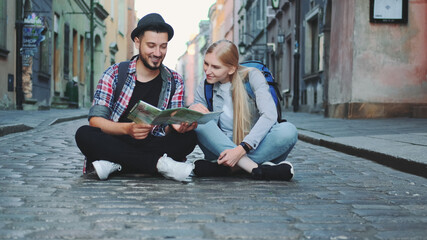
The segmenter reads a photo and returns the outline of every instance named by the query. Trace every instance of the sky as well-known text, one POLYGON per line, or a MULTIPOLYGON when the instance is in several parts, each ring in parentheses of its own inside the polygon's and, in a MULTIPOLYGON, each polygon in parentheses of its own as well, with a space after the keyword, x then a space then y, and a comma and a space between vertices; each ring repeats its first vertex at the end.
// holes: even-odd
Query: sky
POLYGON ((170 68, 175 69, 177 59, 185 53, 186 49, 186 44, 191 38, 195 34, 199 33, 199 22, 202 20, 208 20, 209 9, 217 0, 135 0, 135 7, 138 19, 139 19, 149 13, 159 13, 163 17, 165 21, 173 27, 174 31, 174 36, 168 44, 168 49, 164 64, 170 68))

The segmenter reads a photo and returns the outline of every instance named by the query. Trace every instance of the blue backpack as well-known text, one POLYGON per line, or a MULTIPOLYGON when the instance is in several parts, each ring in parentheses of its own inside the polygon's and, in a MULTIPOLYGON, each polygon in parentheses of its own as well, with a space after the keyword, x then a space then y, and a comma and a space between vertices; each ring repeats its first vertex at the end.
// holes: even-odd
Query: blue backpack
MULTIPOLYGON (((274 78, 269 70, 266 65, 259 61, 245 61, 239 64, 246 67, 252 67, 256 68, 261 71, 264 75, 267 82, 269 86, 269 89, 275 103, 278 116, 277 122, 285 122, 286 120, 282 118, 282 113, 280 103, 281 100, 283 100, 281 96, 276 82, 274 82, 274 78)), ((210 111, 213 111, 213 84, 208 83, 205 79, 204 86, 205 97, 207 104, 207 106, 210 111)), ((245 82, 245 88, 250 98, 255 99, 255 95, 252 90, 249 81, 245 82)))

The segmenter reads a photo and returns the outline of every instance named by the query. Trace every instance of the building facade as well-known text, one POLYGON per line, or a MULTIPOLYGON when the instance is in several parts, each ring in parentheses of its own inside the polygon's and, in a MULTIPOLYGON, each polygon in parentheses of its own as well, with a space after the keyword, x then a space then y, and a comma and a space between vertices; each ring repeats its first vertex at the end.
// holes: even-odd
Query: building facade
MULTIPOLYGON (((105 56, 104 65, 104 70, 113 64, 130 59, 133 55, 133 42, 130 37, 130 32, 134 29, 136 16, 135 17, 134 5, 134 1, 128 0, 124 1, 120 0, 104 0, 99 1, 110 15, 105 19, 106 30, 105 37, 106 41, 102 50, 105 56)), ((96 73, 95 80, 97 81, 102 76, 103 71, 96 73)))
POLYGON ((17 98, 15 89, 17 88, 16 83, 16 66, 16 34, 15 30, 16 12, 16 3, 10 1, 4 0, 0 0, 0 110, 8 109, 6 110, 16 109, 16 100, 17 98))
POLYGON ((234 41, 239 47, 242 60, 256 60, 264 62, 271 70, 281 89, 284 109, 323 114, 327 117, 344 118, 422 117, 427 117, 427 27, 427 2, 411 0, 398 1, 400 5, 382 5, 384 1, 299 0, 280 0, 276 1, 260 0, 237 0, 231 1, 219 0, 211 8, 209 14, 211 25, 211 42, 224 38, 234 41), (373 21, 374 17, 390 14, 398 8, 397 18, 407 18, 402 21, 389 20, 373 21))
POLYGON ((56 108, 66 108, 89 107, 92 101, 93 93, 99 78, 107 66, 114 62, 130 59, 135 53, 134 45, 129 36, 131 31, 136 24, 136 17, 134 5, 134 0, 121 1, 117 0, 111 1, 80 0, 64 1, 40 0, 22 0, 14 1, 0 0, 0 109, 17 109, 30 110, 56 108), (107 20, 110 13, 108 9, 115 15, 107 20), (116 49, 114 56, 110 53, 116 49))
POLYGON ((366 1, 331 1, 331 26, 327 96, 326 115, 332 117, 361 118, 394 117, 410 116, 415 117, 427 117, 427 1, 401 1, 408 4, 407 10, 403 6, 403 16, 407 15, 406 23, 374 22, 370 21, 374 5, 366 1))

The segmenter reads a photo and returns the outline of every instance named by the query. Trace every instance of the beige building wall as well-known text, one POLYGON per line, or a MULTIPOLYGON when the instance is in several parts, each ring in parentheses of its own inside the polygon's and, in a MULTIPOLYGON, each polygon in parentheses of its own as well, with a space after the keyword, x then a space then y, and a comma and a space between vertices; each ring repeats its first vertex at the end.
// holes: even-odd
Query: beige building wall
POLYGON ((427 29, 425 25, 427 21, 427 1, 409 1, 408 24, 369 23, 369 1, 335 1, 332 10, 331 50, 329 76, 329 100, 328 115, 332 117, 361 118, 393 117, 402 116, 413 116, 419 107, 427 107, 427 29))
POLYGON ((127 57, 125 58, 130 59, 133 55, 137 54, 135 46, 134 48, 134 43, 131 38, 131 33, 136 26, 137 24, 137 19, 135 7, 135 0, 127 0, 128 4, 127 13, 127 20, 128 18, 127 27, 127 33, 125 37, 126 37, 127 41, 127 57))
POLYGON ((223 39, 227 39, 233 42, 234 34, 234 19, 233 15, 234 7, 234 0, 217 0, 215 5, 212 6, 210 10, 210 15, 212 34, 212 42, 214 42, 223 39))
MULTIPOLYGON (((127 60, 128 58, 128 38, 130 38, 127 33, 128 33, 128 3, 131 1, 115 0, 100 0, 100 2, 109 15, 105 20, 106 29, 105 42, 103 49, 105 55, 104 64, 104 68, 106 69, 113 64, 116 63, 127 60)), ((100 76, 95 76, 95 79, 99 79, 100 76)))
POLYGON ((16 78, 15 74, 16 72, 16 61, 15 56, 16 42, 15 21, 16 17, 15 12, 15 1, 7 1, 7 18, 8 24, 3 25, 6 29, 6 47, 2 49, 2 56, 0 56, 0 110, 9 109, 15 109, 16 98, 15 100, 16 78), (8 91, 8 77, 10 73, 13 77, 13 91, 8 91), (5 51, 10 51, 7 53, 3 52, 5 51))

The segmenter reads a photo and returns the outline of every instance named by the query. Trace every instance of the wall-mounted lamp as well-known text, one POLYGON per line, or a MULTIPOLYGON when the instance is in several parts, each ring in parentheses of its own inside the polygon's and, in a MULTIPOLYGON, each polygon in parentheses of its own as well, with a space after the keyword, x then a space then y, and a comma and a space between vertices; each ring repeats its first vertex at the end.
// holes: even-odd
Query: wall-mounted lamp
POLYGON ((277 41, 279 44, 283 44, 285 40, 285 38, 284 34, 279 34, 277 37, 277 41))
POLYGON ((238 46, 239 52, 242 56, 246 51, 246 44, 245 46, 244 42, 240 42, 238 46))

